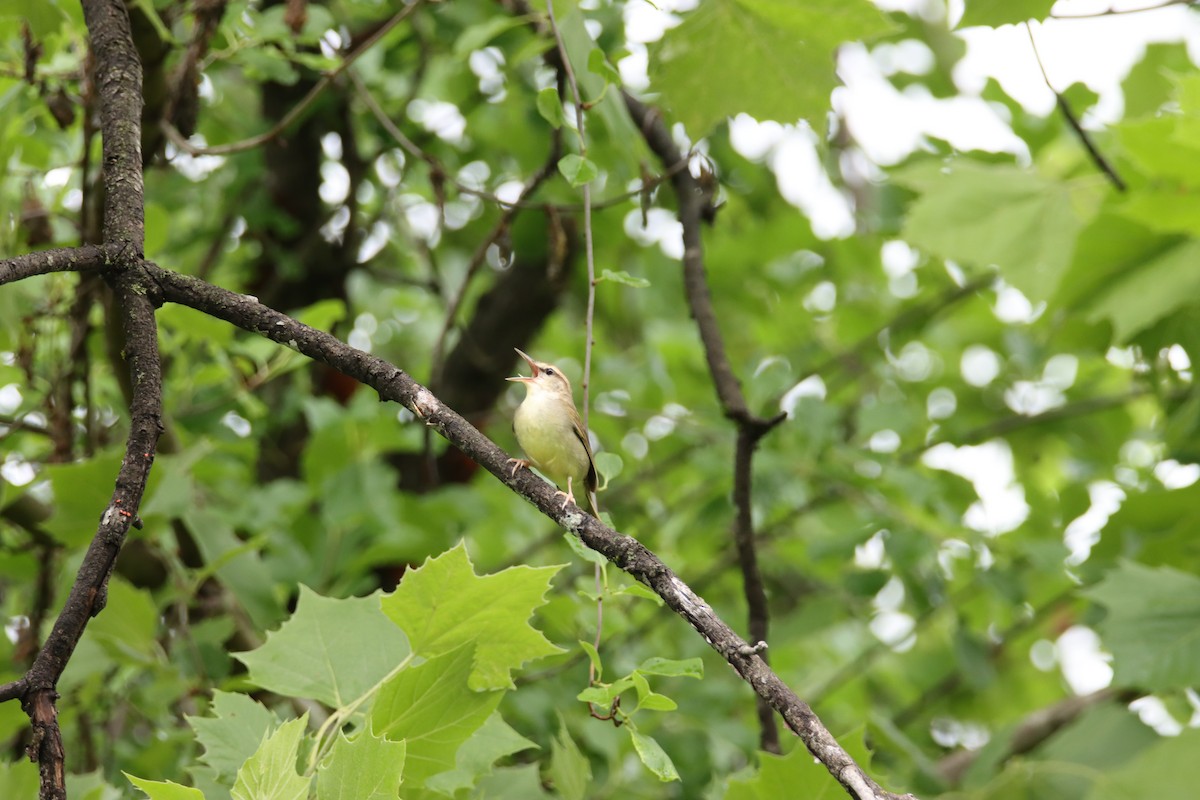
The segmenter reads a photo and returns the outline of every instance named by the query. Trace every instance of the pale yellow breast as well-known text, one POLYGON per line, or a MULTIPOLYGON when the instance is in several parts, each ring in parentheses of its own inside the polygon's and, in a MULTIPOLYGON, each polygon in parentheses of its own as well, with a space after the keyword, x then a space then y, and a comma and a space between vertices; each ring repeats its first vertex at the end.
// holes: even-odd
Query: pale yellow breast
POLYGON ((530 393, 514 414, 513 425, 518 441, 530 461, 549 478, 565 489, 569 476, 575 487, 583 486, 590 466, 587 452, 576 434, 572 417, 560 398, 546 393, 530 393))

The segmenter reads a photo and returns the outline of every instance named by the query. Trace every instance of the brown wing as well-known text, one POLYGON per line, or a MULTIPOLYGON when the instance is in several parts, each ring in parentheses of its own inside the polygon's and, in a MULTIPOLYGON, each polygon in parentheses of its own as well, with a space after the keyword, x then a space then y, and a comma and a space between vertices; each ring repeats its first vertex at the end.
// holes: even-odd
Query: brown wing
POLYGON ((588 492, 596 492, 598 485, 598 477, 595 469, 593 456, 588 438, 582 427, 582 423, 577 419, 572 427, 577 438, 583 446, 587 455, 589 464, 585 482, 588 492))

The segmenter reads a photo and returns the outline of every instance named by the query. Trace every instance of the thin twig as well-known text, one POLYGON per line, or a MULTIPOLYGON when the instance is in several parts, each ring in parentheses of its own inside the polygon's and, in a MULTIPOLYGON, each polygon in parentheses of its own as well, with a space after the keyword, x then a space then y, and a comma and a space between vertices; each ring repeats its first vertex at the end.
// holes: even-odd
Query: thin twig
POLYGON ((1196 0, 1163 0, 1165 1, 1155 5, 1141 7, 1121 9, 1113 7, 1100 11, 1069 15, 1050 13, 1050 18, 1065 20, 1095 18, 1109 16, 1149 12, 1159 10, 1178 5, 1194 5, 1196 0))
MULTIPOLYGON (((590 392, 596 283, 592 223, 591 180, 582 185, 586 266, 587 270, 587 299, 585 321, 585 354, 582 382, 582 422, 585 436, 589 435, 590 392)), ((555 42, 560 66, 572 95, 581 158, 587 160, 587 146, 585 112, 583 101, 576 76, 554 14, 553 0, 546 0, 548 23, 555 42)), ((598 652, 602 641, 604 600, 602 568, 600 564, 594 564, 594 580, 596 599, 596 630, 593 643, 594 649, 598 652)), ((588 685, 593 685, 596 678, 596 664, 589 658, 588 685)), ((598 714, 592 709, 592 716, 603 719, 612 719, 615 709, 606 716, 598 714)))
POLYGON ((280 135, 305 113, 329 86, 360 57, 369 50, 397 25, 414 13, 424 0, 413 0, 413 2, 387 20, 381 27, 365 39, 333 69, 323 75, 294 107, 267 132, 239 141, 222 145, 200 147, 193 144, 186 138, 166 119, 161 124, 168 137, 177 148, 191 156, 212 155, 229 155, 257 148, 280 135))
POLYGON ((1058 108, 1064 116, 1069 126, 1080 140, 1095 165, 1110 181, 1119 192, 1125 192, 1128 186, 1099 150, 1088 133, 1082 126, 1062 94, 1056 90, 1050 82, 1033 35, 1031 26, 1026 22, 1025 27, 1038 65, 1047 88, 1054 94, 1058 108))

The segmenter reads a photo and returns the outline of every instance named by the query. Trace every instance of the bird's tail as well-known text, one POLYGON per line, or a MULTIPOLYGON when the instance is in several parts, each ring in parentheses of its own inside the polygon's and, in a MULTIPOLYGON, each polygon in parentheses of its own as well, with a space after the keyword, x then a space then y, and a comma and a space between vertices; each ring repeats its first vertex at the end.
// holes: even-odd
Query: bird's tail
POLYGON ((587 493, 590 507, 592 514, 599 520, 603 521, 601 517, 598 505, 596 493, 594 490, 589 490, 587 493))

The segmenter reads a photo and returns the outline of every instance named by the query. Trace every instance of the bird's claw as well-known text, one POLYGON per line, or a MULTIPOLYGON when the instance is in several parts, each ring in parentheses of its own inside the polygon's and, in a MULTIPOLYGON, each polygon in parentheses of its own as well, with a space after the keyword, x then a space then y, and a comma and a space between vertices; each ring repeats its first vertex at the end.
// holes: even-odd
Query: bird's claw
POLYGON ((517 470, 522 467, 528 468, 532 464, 527 460, 523 459, 509 458, 508 463, 513 465, 510 473, 510 477, 514 477, 517 470))
POLYGON ((570 503, 574 503, 575 499, 572 493, 559 490, 556 492, 556 496, 563 496, 563 502, 560 510, 565 508, 570 503))

